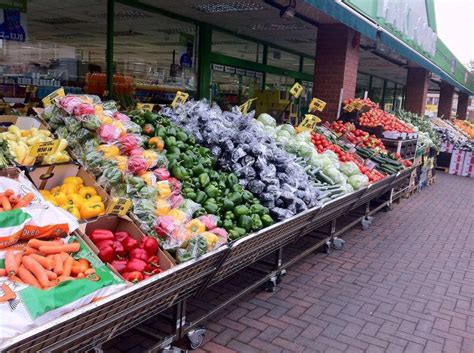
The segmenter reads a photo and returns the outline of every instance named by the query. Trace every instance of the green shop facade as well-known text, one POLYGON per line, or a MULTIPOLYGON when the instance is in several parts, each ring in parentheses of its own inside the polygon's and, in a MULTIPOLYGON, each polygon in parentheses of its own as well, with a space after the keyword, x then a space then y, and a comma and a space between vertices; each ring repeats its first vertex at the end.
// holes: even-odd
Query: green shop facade
MULTIPOLYGON (((0 68, 3 98, 11 103, 21 99, 28 85, 37 86, 38 99, 60 86, 73 93, 88 92, 119 99, 125 104, 140 102, 169 103, 177 90, 186 91, 196 99, 208 98, 225 108, 242 103, 266 90, 285 92, 297 81, 307 88, 298 105, 299 113, 303 112, 312 96, 328 100, 330 118, 334 118, 335 108, 344 97, 369 97, 388 111, 406 107, 422 115, 428 90, 435 91, 448 84, 459 97, 473 95, 474 78, 437 37, 433 2, 428 0, 410 11, 424 14, 421 18, 426 22, 425 31, 415 36, 408 22, 400 29, 394 16, 401 16, 392 10, 398 1, 355 0, 337 1, 314 0, 276 1, 271 0, 243 2, 226 0, 216 1, 112 0, 54 1, 37 0, 18 10, 27 29, 25 42, 2 40, 4 50, 0 68), (421 88, 412 85, 411 72, 424 73, 421 88)), ((400 1, 408 8, 412 2, 400 1)))

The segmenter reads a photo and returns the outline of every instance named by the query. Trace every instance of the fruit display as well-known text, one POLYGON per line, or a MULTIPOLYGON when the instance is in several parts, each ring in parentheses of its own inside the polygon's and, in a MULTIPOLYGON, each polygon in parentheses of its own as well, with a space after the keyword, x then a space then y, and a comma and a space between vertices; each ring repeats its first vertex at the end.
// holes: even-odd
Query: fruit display
POLYGON ((454 119, 453 122, 454 125, 464 133, 471 139, 474 139, 474 124, 466 120, 462 120, 454 119))
MULTIPOLYGON (((53 141, 53 138, 49 130, 34 128, 26 130, 21 130, 15 125, 10 125, 7 129, 7 131, 0 133, 0 143, 2 149, 8 153, 2 152, 4 156, 6 154, 13 159, 15 163, 25 166, 31 166, 35 164, 37 157, 30 155, 31 147, 37 143, 53 141)), ((65 163, 70 161, 70 157, 66 150, 68 145, 66 139, 60 139, 58 146, 54 153, 46 156, 42 159, 41 164, 46 165, 65 163)))
POLYGON ((378 109, 380 106, 376 103, 367 98, 366 99, 356 98, 352 98, 344 101, 344 103, 343 110, 347 112, 358 111, 364 111, 372 109, 378 109))
POLYGON ((318 205, 318 190, 312 186, 303 167, 296 162, 296 158, 277 146, 273 138, 269 136, 253 123, 249 117, 242 115, 237 109, 230 112, 223 112, 216 106, 211 107, 205 102, 189 102, 175 110, 163 108, 162 114, 195 137, 197 142, 209 148, 212 154, 217 160, 217 165, 224 170, 233 172, 239 180, 239 184, 245 188, 258 198, 264 206, 270 210, 270 215, 276 220, 283 220, 307 209, 318 205))
POLYGON ((380 126, 383 128, 383 131, 392 131, 400 133, 412 133, 415 131, 405 123, 400 120, 393 115, 382 110, 378 108, 373 108, 366 112, 362 113, 358 121, 362 127, 374 128, 380 126))
POLYGON ((434 130, 428 118, 421 117, 414 113, 409 112, 402 110, 396 111, 396 116, 408 124, 412 127, 414 131, 418 132, 418 140, 419 148, 431 147, 432 148, 439 149, 440 143, 438 136, 434 130))
POLYGON ((142 126, 144 133, 151 137, 148 143, 149 147, 164 150, 168 163, 167 167, 169 172, 165 169, 159 168, 155 170, 155 175, 160 179, 171 176, 182 183, 182 195, 200 205, 193 215, 195 218, 209 213, 219 216, 217 224, 226 230, 229 234, 230 239, 236 239, 247 234, 252 231, 257 231, 272 224, 273 220, 269 215, 269 210, 260 203, 258 199, 254 197, 252 193, 240 185, 237 176, 233 173, 226 173, 218 170, 215 165, 216 161, 208 148, 197 145, 193 136, 189 134, 166 118, 147 112, 136 111, 131 113, 132 120, 142 126))
POLYGON ((333 122, 330 126, 331 129, 338 134, 343 135, 348 141, 357 146, 368 148, 376 148, 385 151, 385 147, 382 141, 374 135, 362 130, 356 128, 354 124, 349 122, 344 123, 343 121, 340 120, 333 122))

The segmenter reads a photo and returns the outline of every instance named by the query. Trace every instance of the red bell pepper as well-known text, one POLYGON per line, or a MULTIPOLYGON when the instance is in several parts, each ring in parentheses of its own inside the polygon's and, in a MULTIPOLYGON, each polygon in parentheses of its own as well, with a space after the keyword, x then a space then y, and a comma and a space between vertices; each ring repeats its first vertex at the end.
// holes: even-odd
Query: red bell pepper
POLYGON ((114 241, 113 243, 113 247, 116 255, 121 257, 125 256, 127 252, 125 250, 122 244, 118 241, 114 241))
POLYGON ((147 264, 145 261, 138 259, 135 258, 128 261, 127 265, 125 270, 128 272, 139 271, 139 272, 143 272, 144 271, 147 264))
POLYGON ((132 259, 138 259, 142 260, 146 262, 148 261, 150 256, 148 254, 145 249, 137 248, 135 248, 129 252, 129 257, 132 259))
POLYGON ((159 245, 158 241, 154 238, 149 236, 146 236, 142 239, 141 246, 147 252, 149 256, 153 256, 156 255, 157 251, 158 251, 159 245))
POLYGON ((99 250, 99 254, 98 255, 100 259, 104 262, 109 262, 113 260, 115 256, 115 254, 114 250, 112 246, 105 246, 99 250))
POLYGON ((138 241, 133 238, 129 236, 129 237, 126 238, 121 242, 124 248, 127 252, 129 252, 134 249, 138 247, 138 241))
POLYGON ((119 232, 115 232, 114 237, 116 238, 114 239, 121 242, 125 239, 131 236, 130 235, 128 232, 120 231, 119 232))
POLYGON ((127 260, 113 260, 111 263, 111 265, 116 271, 120 273, 124 272, 127 265, 127 260))
POLYGON ((96 243, 97 248, 100 250, 105 247, 109 247, 107 246, 113 247, 114 243, 114 240, 108 239, 107 240, 103 240, 96 243))
POLYGON ((96 244, 101 241, 106 240, 112 240, 114 239, 114 235, 110 230, 104 229, 95 229, 89 234, 89 238, 96 244))
MULTIPOLYGON (((160 267, 159 262, 159 260, 157 256, 153 256, 149 258, 147 262, 147 266, 145 268, 145 272, 148 273, 154 273, 154 271, 160 267)), ((161 273, 161 270, 160 271, 161 273)))
POLYGON ((144 275, 141 272, 137 271, 129 271, 131 272, 126 272, 122 274, 125 280, 129 281, 133 283, 136 283, 144 279, 144 275))

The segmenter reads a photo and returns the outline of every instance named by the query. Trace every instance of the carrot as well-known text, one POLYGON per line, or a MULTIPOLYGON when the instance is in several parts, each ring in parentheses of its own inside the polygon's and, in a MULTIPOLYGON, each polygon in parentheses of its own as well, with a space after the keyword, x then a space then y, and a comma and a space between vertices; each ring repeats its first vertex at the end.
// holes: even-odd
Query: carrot
POLYGON ((15 258, 16 256, 14 252, 10 250, 6 252, 5 261, 5 269, 8 275, 8 276, 15 275, 16 275, 19 266, 17 263, 15 258))
POLYGON ((4 268, 0 268, 0 277, 4 277, 7 276, 7 273, 5 269, 4 268))
POLYGON ((18 270, 18 276, 21 281, 26 284, 34 286, 40 289, 41 289, 41 285, 40 284, 34 275, 27 269, 22 265, 21 265, 18 270))
POLYGON ((85 276, 86 275, 92 274, 96 272, 95 269, 91 268, 90 268, 85 271, 84 272, 85 276))
POLYGON ((46 272, 49 280, 51 281, 56 280, 58 276, 55 272, 47 270, 46 272))
POLYGON ((0 198, 0 202, 2 205, 4 211, 7 211, 12 209, 10 202, 7 196, 1 196, 0 198))
POLYGON ((8 199, 10 203, 12 206, 17 204, 20 199, 20 197, 15 195, 11 195, 13 196, 9 196, 8 199))
POLYGON ((28 241, 28 245, 31 247, 38 249, 42 246, 47 245, 63 245, 64 243, 64 241, 60 239, 56 240, 45 241, 37 239, 31 239, 28 241))
POLYGON ((54 262, 53 268, 55 273, 62 276, 65 257, 66 254, 65 253, 61 253, 59 254, 55 254, 53 258, 54 262))
POLYGON ((9 279, 15 282, 22 283, 20 284, 25 284, 20 278, 14 275, 14 276, 9 277, 9 279))
POLYGON ((66 244, 60 245, 46 245, 40 246, 39 251, 47 255, 59 253, 61 252, 74 253, 79 251, 80 249, 80 245, 77 241, 73 243, 66 244))
POLYGON ((75 278, 67 276, 60 276, 57 278, 57 282, 58 284, 63 282, 66 281, 70 280, 74 280, 75 278))
POLYGON ((3 207, 0 207, 0 212, 3 212, 4 211, 3 207))
POLYGON ((40 251, 36 249, 29 246, 27 246, 24 251, 25 256, 26 255, 39 254, 41 255, 40 251))
POLYGON ((43 288, 49 287, 49 280, 46 271, 36 260, 29 256, 25 256, 22 260, 22 263, 25 267, 28 270, 35 276, 40 284, 43 288))
POLYGON ((54 265, 53 259, 45 257, 41 255, 35 254, 33 254, 29 256, 31 256, 38 262, 47 270, 52 270, 54 265))
POLYGON ((69 277, 71 273, 71 271, 73 264, 74 260, 72 256, 68 255, 64 263, 64 266, 62 275, 65 276, 69 277))
POLYGON ((34 198, 34 194, 32 193, 27 193, 18 201, 14 208, 15 209, 16 209, 28 206, 34 198))
POLYGON ((84 278, 85 277, 84 273, 79 273, 76 278, 84 278))
POLYGON ((11 189, 7 189, 2 193, 6 196, 9 197, 14 195, 14 191, 11 189))
POLYGON ((15 261, 18 267, 22 264, 22 262, 23 252, 20 251, 15 254, 15 261))

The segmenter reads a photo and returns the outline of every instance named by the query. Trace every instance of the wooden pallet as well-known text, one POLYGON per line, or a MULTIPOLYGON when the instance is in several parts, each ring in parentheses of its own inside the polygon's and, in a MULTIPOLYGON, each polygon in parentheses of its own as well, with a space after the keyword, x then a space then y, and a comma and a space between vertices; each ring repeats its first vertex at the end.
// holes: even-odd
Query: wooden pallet
POLYGON ((449 168, 439 167, 437 167, 434 169, 445 172, 446 173, 450 172, 449 171, 449 168))

